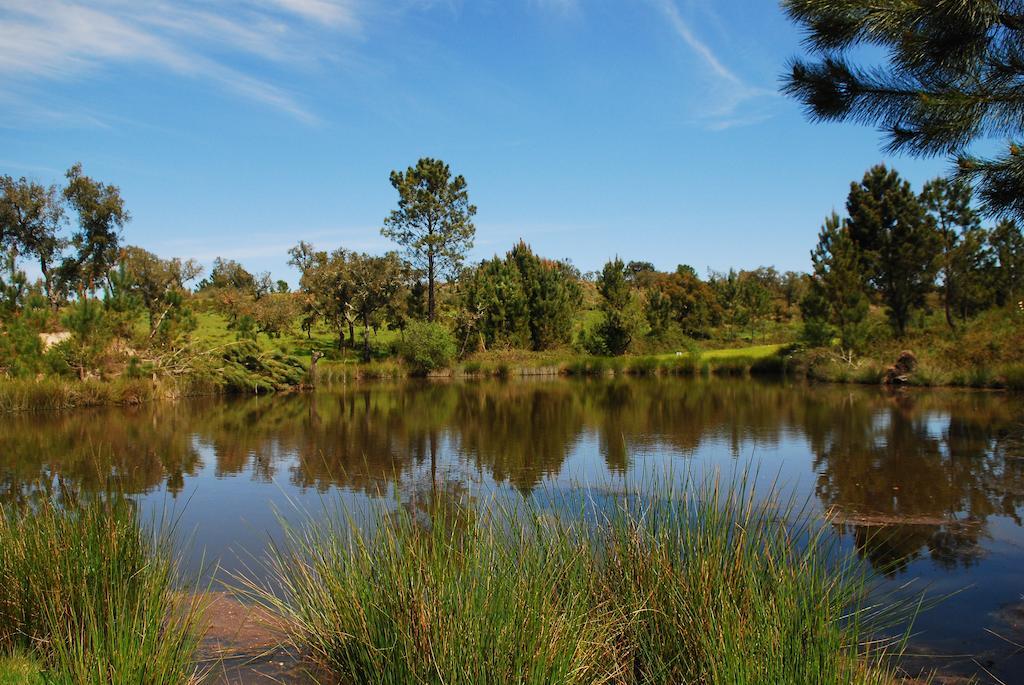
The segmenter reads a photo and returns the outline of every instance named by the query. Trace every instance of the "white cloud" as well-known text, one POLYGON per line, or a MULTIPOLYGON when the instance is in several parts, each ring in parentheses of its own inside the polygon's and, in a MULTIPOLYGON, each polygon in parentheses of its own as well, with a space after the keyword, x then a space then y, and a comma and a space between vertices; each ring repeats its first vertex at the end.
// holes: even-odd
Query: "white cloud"
POLYGON ((84 73, 100 71, 116 63, 147 63, 189 77, 208 80, 243 97, 277 109, 306 123, 317 119, 288 91, 231 64, 233 54, 242 53, 266 62, 307 62, 313 59, 308 48, 312 31, 355 32, 360 28, 354 0, 231 0, 215 4, 190 0, 164 1, 100 0, 5 0, 0 8, 0 87, 41 80, 70 80, 84 73))
POLYGON ((342 26, 350 28, 357 28, 359 24, 353 2, 342 0, 269 0, 269 4, 275 5, 281 9, 328 26, 342 26))
POLYGON ((683 16, 674 0, 651 0, 665 17, 670 28, 699 59, 709 80, 708 96, 702 103, 699 117, 711 130, 722 130, 763 120, 768 117, 764 111, 747 111, 752 101, 776 96, 774 90, 749 85, 722 61, 712 48, 699 37, 690 24, 683 16))

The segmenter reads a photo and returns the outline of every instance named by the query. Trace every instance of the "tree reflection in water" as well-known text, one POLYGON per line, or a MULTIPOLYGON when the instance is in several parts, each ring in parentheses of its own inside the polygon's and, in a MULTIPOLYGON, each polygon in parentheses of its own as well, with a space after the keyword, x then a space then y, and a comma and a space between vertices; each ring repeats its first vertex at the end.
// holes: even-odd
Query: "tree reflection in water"
MULTIPOLYGON (((721 380, 606 380, 569 381, 413 383, 354 386, 304 395, 207 400, 51 415, 19 415, 0 418, 0 496, 5 502, 29 500, 60 479, 88 492, 117 485, 132 495, 165 488, 172 494, 185 492, 189 480, 208 467, 216 478, 249 478, 257 498, 259 485, 272 482, 323 492, 333 487, 374 495, 390 488, 424 487, 407 476, 428 468, 431 492, 460 493, 466 472, 484 481, 507 485, 526 496, 563 471, 569 457, 600 466, 611 478, 630 472, 639 454, 702 458, 710 444, 727 445, 733 459, 785 444, 785 459, 799 459, 814 477, 814 497, 872 563, 891 572, 925 554, 942 566, 970 565, 977 559, 992 516, 1006 516, 1019 526, 1024 486, 1021 398, 995 394, 936 391, 890 395, 877 389, 721 380)), ((419 505, 434 498, 420 492, 419 505)))

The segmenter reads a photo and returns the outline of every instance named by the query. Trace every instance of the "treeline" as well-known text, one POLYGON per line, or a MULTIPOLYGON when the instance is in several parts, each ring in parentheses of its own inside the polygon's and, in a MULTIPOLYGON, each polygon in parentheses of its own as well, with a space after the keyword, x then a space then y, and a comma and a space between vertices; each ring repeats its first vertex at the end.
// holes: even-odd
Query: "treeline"
POLYGON ((844 218, 835 213, 826 219, 812 256, 812 270, 808 291, 801 304, 804 321, 804 340, 811 345, 830 345, 836 336, 844 350, 862 353, 870 337, 869 312, 873 304, 884 307, 894 336, 903 337, 912 325, 915 314, 927 311, 930 295, 938 296, 947 326, 953 331, 986 309, 1018 303, 1024 294, 1024 235, 1013 220, 1003 220, 986 229, 973 205, 972 191, 968 186, 941 178, 926 183, 918 194, 897 172, 877 165, 851 186, 846 204, 847 214, 844 218))
POLYGON ((123 230, 131 219, 118 187, 87 177, 79 164, 67 171, 65 184, 48 187, 24 178, 0 177, 0 244, 4 260, 0 275, 0 375, 15 378, 66 376, 77 378, 186 378, 223 388, 267 390, 302 381, 302 365, 283 354, 262 352, 252 341, 257 331, 276 333, 290 326, 294 310, 287 301, 264 298, 287 288, 287 284, 270 282, 269 274, 254 276, 233 261, 217 260, 209 277, 192 287, 204 270, 195 260, 164 259, 140 247, 124 244, 123 230), (197 329, 197 310, 213 303, 237 314, 231 324, 238 329, 238 344, 213 348, 195 345, 192 335, 197 329), (41 276, 30 280, 24 268, 32 263, 41 276))
POLYGON ((0 177, 0 240, 6 261, 0 275, 0 371, 11 377, 51 374, 76 376, 218 374, 236 385, 273 386, 275 381, 251 377, 250 369, 292 381, 296 364, 264 353, 290 339, 292 353, 338 354, 322 344, 325 329, 339 352, 356 351, 363 361, 399 353, 414 371, 427 372, 482 350, 568 350, 600 356, 693 350, 703 341, 802 341, 811 347, 839 346, 845 355, 862 353, 882 336, 899 340, 935 310, 955 333, 985 309, 1011 306, 1024 296, 1024 236, 1012 220, 984 227, 967 186, 937 178, 917 193, 895 172, 879 165, 851 186, 844 218, 835 213, 825 221, 807 274, 767 267, 702 275, 686 264, 664 273, 649 262, 612 259, 599 271, 583 274, 569 261, 543 258, 522 240, 503 256, 466 264, 476 233, 466 180, 439 160, 426 159, 391 175, 398 206, 384 218, 382 234, 394 240, 397 249, 378 256, 341 248, 324 250, 302 241, 289 251, 289 264, 299 272, 299 290, 229 259, 216 258, 208 274, 193 260, 163 258, 123 242, 123 230, 130 218, 117 187, 86 177, 78 164, 68 171, 65 185, 46 187, 24 178, 0 177), (216 312, 224 318, 219 331, 200 330, 201 312, 216 312), (42 276, 32 281, 21 267, 33 261, 42 276), (383 347, 377 343, 381 330, 397 331, 383 347), (883 311, 890 325, 885 332, 877 325, 883 311))

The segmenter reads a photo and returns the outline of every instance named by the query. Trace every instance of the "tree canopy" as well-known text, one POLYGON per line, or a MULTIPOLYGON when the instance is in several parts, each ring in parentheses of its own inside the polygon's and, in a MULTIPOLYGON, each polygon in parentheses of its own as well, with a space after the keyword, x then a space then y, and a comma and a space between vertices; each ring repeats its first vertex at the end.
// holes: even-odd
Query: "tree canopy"
POLYGON ((461 174, 453 178, 449 166, 441 160, 424 158, 404 172, 392 171, 390 178, 391 184, 399 194, 398 206, 385 220, 381 233, 404 247, 411 263, 427 277, 428 321, 434 321, 436 314, 436 285, 439 278, 456 273, 473 244, 475 229, 472 219, 477 210, 469 201, 466 179, 461 174))
POLYGON ((811 119, 825 121, 848 121, 876 126, 886 133, 888 150, 924 156, 951 155, 957 159, 960 177, 977 185, 982 206, 990 212, 1024 219, 1024 159, 1019 148, 1024 119, 1024 9, 1019 0, 782 0, 784 11, 806 31, 806 44, 817 60, 793 59, 782 90, 803 103, 811 119), (881 47, 888 57, 883 65, 857 66, 850 55, 863 46, 881 47), (1004 152, 986 160, 971 153, 972 144, 985 138, 1006 141, 1004 152))

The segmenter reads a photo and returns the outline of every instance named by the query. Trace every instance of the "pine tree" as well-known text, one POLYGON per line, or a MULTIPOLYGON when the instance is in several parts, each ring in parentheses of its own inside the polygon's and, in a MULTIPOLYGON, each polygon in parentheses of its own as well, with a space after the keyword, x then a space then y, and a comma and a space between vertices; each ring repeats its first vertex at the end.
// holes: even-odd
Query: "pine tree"
POLYGON ((813 120, 846 121, 876 125, 887 134, 889 151, 904 151, 919 156, 948 155, 958 158, 960 177, 976 184, 985 210, 1024 218, 1024 158, 1017 143, 1010 142, 1002 155, 986 160, 970 155, 970 147, 976 140, 1020 138, 1024 124, 1024 7, 1018 0, 782 0, 784 11, 807 32, 806 43, 819 61, 793 60, 783 91, 802 102, 813 120), (887 63, 880 67, 856 67, 848 55, 864 46, 877 47, 887 52, 887 63))
POLYGON ((897 172, 888 170, 883 164, 868 170, 861 182, 852 184, 847 203, 849 218, 848 231, 860 254, 861 270, 869 284, 887 306, 891 323, 896 334, 901 337, 905 334, 913 310, 923 305, 934 284, 939 248, 938 234, 909 183, 901 179, 897 172))
POLYGON ((460 279, 464 312, 470 314, 472 332, 479 334, 485 347, 501 346, 545 350, 570 341, 576 313, 581 305, 582 295, 576 271, 566 263, 543 259, 536 255, 526 243, 521 241, 503 258, 495 257, 464 273, 460 279))
POLYGON ((411 263, 425 274, 427 281, 427 319, 432 322, 436 317, 436 286, 439 278, 456 273, 473 244, 475 229, 472 219, 477 208, 469 202, 467 183, 463 175, 452 177, 449 166, 440 160, 424 158, 404 172, 392 171, 390 178, 391 184, 399 194, 398 208, 385 219, 381 233, 404 247, 411 263))
POLYGON ((814 344, 823 344, 831 341, 831 335, 826 332, 829 324, 835 327, 839 335, 842 347, 849 351, 858 351, 862 349, 866 340, 869 303, 865 290, 859 251, 851 237, 848 225, 841 220, 837 213, 833 213, 825 222, 819 234, 818 244, 811 254, 813 269, 810 287, 802 305, 805 322, 805 339, 814 344))
POLYGON ((617 356, 625 353, 638 329, 640 314, 626 274, 626 267, 621 259, 617 258, 606 263, 598 280, 598 290, 602 297, 601 308, 604 319, 597 329, 597 335, 608 354, 617 356))

